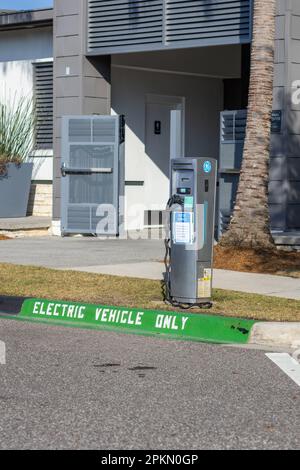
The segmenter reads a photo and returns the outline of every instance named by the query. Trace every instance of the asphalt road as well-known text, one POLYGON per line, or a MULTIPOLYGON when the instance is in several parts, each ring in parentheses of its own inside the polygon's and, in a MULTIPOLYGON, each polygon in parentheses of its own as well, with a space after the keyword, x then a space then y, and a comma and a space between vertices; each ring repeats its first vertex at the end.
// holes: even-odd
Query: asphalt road
POLYGON ((168 341, 163 339, 18 322, 10 320, 0 320, 0 339, 7 344, 6 365, 0 365, 0 449, 7 449, 239 449, 300 449, 300 388, 267 358, 264 351, 187 342, 168 341))
POLYGON ((0 242, 0 262, 7 263, 42 266, 53 268, 68 268, 84 266, 110 265, 143 261, 159 261, 163 259, 165 253, 164 242, 161 240, 152 240, 110 239, 104 240, 91 237, 70 238, 48 237, 34 237, 28 238, 13 239, 0 242))

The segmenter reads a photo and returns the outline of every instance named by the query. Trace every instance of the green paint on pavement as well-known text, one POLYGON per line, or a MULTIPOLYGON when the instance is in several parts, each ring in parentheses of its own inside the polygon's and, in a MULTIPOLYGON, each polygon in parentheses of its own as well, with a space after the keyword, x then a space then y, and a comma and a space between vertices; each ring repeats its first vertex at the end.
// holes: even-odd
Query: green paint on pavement
POLYGON ((29 299, 24 301, 19 319, 39 321, 62 325, 115 331, 146 335, 159 335, 169 338, 198 341, 203 341, 223 343, 247 343, 254 321, 235 318, 198 314, 148 310, 111 306, 100 306, 89 304, 53 301, 38 299, 29 299))

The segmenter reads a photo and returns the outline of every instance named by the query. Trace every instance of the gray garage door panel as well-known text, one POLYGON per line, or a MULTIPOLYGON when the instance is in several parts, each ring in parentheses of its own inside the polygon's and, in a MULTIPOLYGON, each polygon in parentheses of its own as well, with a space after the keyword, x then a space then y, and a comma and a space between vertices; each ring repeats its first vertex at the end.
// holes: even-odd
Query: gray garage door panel
MULTIPOLYGON (((239 110, 237 111, 225 111, 221 113, 221 120, 219 180, 218 234, 219 238, 226 229, 227 229, 235 202, 243 153, 246 122, 246 110, 239 110)), ((300 158, 286 158, 280 149, 270 160, 270 174, 269 195, 271 226, 273 230, 297 229, 299 225, 300 214, 299 210, 300 204, 300 158)), ((278 143, 283 140, 281 134, 272 134, 273 149, 274 151, 274 140, 278 149, 278 143)))
POLYGON ((274 230, 281 230, 284 228, 283 225, 282 214, 284 213, 285 209, 285 205, 283 204, 271 204, 273 203, 269 204, 270 215, 272 228, 274 230))
POLYGON ((287 159, 287 171, 288 177, 286 186, 287 188, 287 228, 290 230, 295 230, 299 229, 300 225, 300 155, 299 157, 291 158, 291 157, 287 159))
POLYGON ((239 179, 240 170, 242 162, 247 114, 245 110, 239 110, 235 111, 225 111, 221 113, 220 122, 220 149, 219 172, 219 187, 218 210, 218 237, 220 238, 222 234, 228 227, 235 202, 239 179))
POLYGON ((62 118, 62 167, 61 190, 62 212, 62 234, 75 233, 105 235, 118 235, 119 233, 122 216, 120 212, 120 201, 124 193, 124 120, 122 116, 73 116, 62 118))
POLYGON ((287 229, 292 230, 299 230, 300 228, 300 203, 298 204, 290 204, 288 205, 287 214, 287 229))

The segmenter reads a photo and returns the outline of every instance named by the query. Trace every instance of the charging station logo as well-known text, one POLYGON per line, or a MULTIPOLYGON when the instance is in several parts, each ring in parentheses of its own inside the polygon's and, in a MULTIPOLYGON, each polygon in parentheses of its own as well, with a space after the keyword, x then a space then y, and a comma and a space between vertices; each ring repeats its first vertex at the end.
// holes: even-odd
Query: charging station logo
POLYGON ((210 161, 205 161, 203 165, 203 169, 205 173, 210 173, 212 170, 212 165, 210 161))

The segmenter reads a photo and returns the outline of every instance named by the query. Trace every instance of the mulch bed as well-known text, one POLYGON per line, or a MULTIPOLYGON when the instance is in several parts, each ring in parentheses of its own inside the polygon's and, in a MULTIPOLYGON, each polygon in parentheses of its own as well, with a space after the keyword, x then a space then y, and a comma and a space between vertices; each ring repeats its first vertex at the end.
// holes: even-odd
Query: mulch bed
POLYGON ((10 238, 6 236, 2 235, 0 235, 0 240, 9 240, 10 238))
POLYGON ((216 246, 215 249, 215 256, 214 267, 218 269, 235 270, 233 271, 275 274, 290 275, 288 276, 300 277, 300 252, 287 252, 278 250, 262 252, 249 249, 239 249, 216 246))

